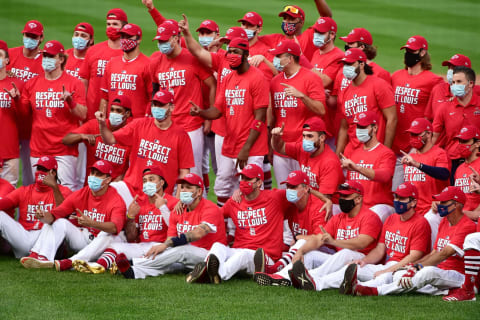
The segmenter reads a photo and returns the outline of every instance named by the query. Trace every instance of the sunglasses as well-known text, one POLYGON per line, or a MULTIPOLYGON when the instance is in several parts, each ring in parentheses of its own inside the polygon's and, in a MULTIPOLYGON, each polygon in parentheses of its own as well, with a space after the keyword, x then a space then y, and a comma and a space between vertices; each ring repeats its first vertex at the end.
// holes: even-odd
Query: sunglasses
POLYGON ((298 14, 299 13, 299 9, 293 6, 289 5, 284 7, 283 12, 290 12, 294 14, 298 14))
POLYGON ((346 184, 343 184, 339 185, 339 190, 342 191, 349 190, 353 190, 360 194, 362 193, 358 188, 350 186, 351 185, 346 184))

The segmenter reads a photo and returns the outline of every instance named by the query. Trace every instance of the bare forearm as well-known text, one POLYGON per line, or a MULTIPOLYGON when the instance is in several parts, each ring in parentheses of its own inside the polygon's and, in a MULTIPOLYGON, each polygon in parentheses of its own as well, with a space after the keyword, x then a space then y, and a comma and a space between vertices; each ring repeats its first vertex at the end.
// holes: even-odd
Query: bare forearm
POLYGON ((326 112, 325 105, 320 101, 311 99, 311 98, 305 95, 301 99, 302 101, 309 110, 318 115, 322 116, 326 114, 326 112))
POLYGON ((272 147, 275 151, 279 153, 284 155, 286 154, 285 149, 285 143, 281 137, 281 136, 276 135, 272 135, 271 141, 272 147))
POLYGON ((65 145, 71 145, 79 143, 83 141, 83 137, 82 134, 70 133, 69 133, 62 139, 62 143, 65 145))
POLYGON ((385 134, 384 145, 389 148, 391 148, 392 147, 395 134, 396 130, 397 122, 397 118, 387 121, 386 126, 386 130, 385 134))
POLYGON ((221 114, 221 112, 215 107, 210 107, 210 108, 203 110, 200 111, 200 115, 203 119, 210 120, 214 120, 220 118, 221 114))
POLYGON ((107 107, 108 103, 107 100, 102 98, 99 105, 99 111, 103 112, 105 115, 107 112, 107 107))
POLYGON ((116 140, 113 134, 110 129, 109 130, 105 123, 99 123, 99 128, 102 139, 106 144, 115 144, 116 142, 116 140))
POLYGON ((319 236, 310 236, 312 237, 308 237, 305 244, 297 250, 302 254, 305 254, 309 252, 317 249, 321 246, 323 245, 323 241, 321 240, 319 236))
POLYGON ((186 44, 187 48, 193 56, 195 56, 200 62, 203 65, 208 68, 212 68, 212 59, 210 53, 210 52, 205 49, 195 40, 190 32, 186 33, 184 31, 184 37, 186 44))
POLYGON ((117 234, 117 230, 116 225, 112 222, 104 222, 92 221, 90 227, 112 234, 117 234))
POLYGON ((63 203, 64 199, 64 198, 57 184, 56 186, 52 187, 53 192, 54 196, 54 200, 55 200, 56 207, 60 206, 63 203))
POLYGON ((325 0, 315 0, 315 2, 317 9, 318 13, 323 17, 332 17, 332 12, 325 0))
POLYGON ((72 113, 73 115, 81 120, 82 120, 86 119, 87 113, 87 107, 83 105, 79 104, 75 104, 77 105, 72 109, 72 113))

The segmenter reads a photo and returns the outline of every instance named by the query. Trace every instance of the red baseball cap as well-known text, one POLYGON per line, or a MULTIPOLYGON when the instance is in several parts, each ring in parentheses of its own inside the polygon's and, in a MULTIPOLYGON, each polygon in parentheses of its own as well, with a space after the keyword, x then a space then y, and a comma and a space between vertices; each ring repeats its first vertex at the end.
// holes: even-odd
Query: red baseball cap
POLYGON ((300 56, 301 54, 301 49, 299 45, 293 40, 286 39, 278 43, 276 48, 270 50, 271 54, 276 55, 274 56, 279 55, 285 53, 289 53, 295 56, 300 56))
POLYGON ((42 52, 45 53, 52 55, 56 55, 59 53, 63 53, 64 51, 64 47, 59 41, 53 40, 49 40, 51 41, 46 42, 44 48, 42 52))
POLYGON ((232 27, 228 29, 224 37, 220 38, 219 41, 223 43, 224 42, 228 42, 235 38, 239 37, 248 40, 247 34, 246 33, 244 29, 240 27, 232 27))
POLYGON ((365 111, 367 112, 363 112, 358 115, 357 118, 356 124, 363 127, 373 124, 377 124, 378 122, 378 118, 376 113, 372 111, 365 111))
POLYGON ((99 160, 95 162, 89 169, 94 168, 101 172, 102 173, 106 174, 111 175, 113 171, 113 169, 110 163, 102 160, 99 160))
POLYGON ((74 30, 75 31, 79 31, 84 32, 88 34, 92 37, 94 36, 94 30, 91 24, 90 24, 86 22, 82 22, 78 24, 77 24, 74 30))
POLYGON ((455 138, 463 140, 469 140, 473 138, 480 139, 480 136, 479 131, 477 127, 472 125, 468 125, 463 127, 462 127, 460 131, 455 137, 455 138))
POLYGON ((155 37, 154 37, 152 41, 155 40, 165 41, 169 40, 171 36, 177 35, 179 34, 178 25, 176 26, 171 22, 164 21, 157 29, 157 33, 155 37))
POLYGON ((239 19, 238 22, 247 22, 253 25, 260 26, 264 25, 263 24, 263 20, 261 16, 258 13, 254 12, 247 12, 242 19, 239 19))
POLYGON ((124 21, 128 22, 127 13, 126 15, 125 11, 120 8, 116 8, 109 10, 106 16, 106 19, 109 20, 117 20, 124 21))
POLYGON ((35 20, 31 20, 26 23, 22 32, 23 33, 29 33, 37 35, 42 35, 43 33, 43 26, 39 21, 35 20))
POLYGON ((236 174, 236 176, 242 175, 248 178, 258 178, 263 181, 264 179, 264 174, 262 168, 255 164, 247 164, 242 171, 236 174))
POLYGON ((54 156, 42 156, 35 165, 32 166, 35 167, 41 166, 47 169, 47 170, 58 169, 58 164, 54 156))
POLYGON ((122 29, 118 32, 132 36, 139 36, 141 39, 142 35, 142 30, 139 26, 135 24, 130 23, 125 25, 124 25, 122 29))
POLYGON ((4 50, 8 55, 8 46, 6 42, 2 40, 0 40, 0 50, 4 50))
POLYGON ((413 36, 408 39, 405 45, 400 48, 401 50, 407 48, 414 51, 418 50, 424 48, 422 49, 428 50, 428 44, 427 40, 423 37, 419 35, 415 35, 417 36, 413 36))
POLYGON ((303 22, 305 19, 305 14, 303 10, 298 6, 294 5, 288 5, 283 8, 283 10, 278 15, 279 17, 283 17, 286 15, 287 15, 293 18, 300 18, 303 22))
POLYGON ((203 183, 202 179, 197 175, 193 173, 189 173, 180 179, 177 179, 176 182, 177 184, 188 183, 188 184, 198 186, 203 189, 204 186, 203 183))
POLYGON ((117 94, 112 101, 111 105, 118 105, 124 108, 131 109, 131 104, 132 104, 131 100, 128 96, 117 94), (118 102, 116 102, 114 101, 118 100, 118 102))
POLYGON ((362 185, 356 181, 350 180, 348 180, 342 184, 340 184, 337 190, 337 193, 344 195, 349 195, 355 193, 362 195, 364 194, 364 189, 362 185))
POLYGON ((362 49, 356 48, 350 48, 350 49, 346 51, 343 58, 342 59, 343 62, 348 63, 353 63, 357 61, 361 61, 366 62, 367 58, 365 54, 362 49))
POLYGON ((332 18, 328 17, 320 17, 313 26, 313 28, 316 32, 320 33, 324 33, 330 31, 338 32, 337 31, 337 25, 335 21, 332 18))
POLYGON ((432 125, 429 120, 428 120, 424 118, 417 118, 412 121, 410 128, 405 131, 415 134, 419 134, 425 131, 432 131, 432 125))
POLYGON ((466 200, 466 198, 465 194, 461 189, 461 188, 454 186, 449 186, 445 188, 444 188, 440 194, 434 195, 433 194, 433 199, 436 200, 441 201, 445 201, 454 200, 463 204, 465 204, 466 200))
POLYGON ((464 55, 460 54, 455 54, 448 60, 442 62, 442 66, 465 66, 469 68, 471 68, 471 62, 470 58, 464 55))
POLYGON ((169 103, 173 103, 174 101, 174 97, 172 93, 166 89, 160 89, 160 90, 156 92, 156 93, 152 99, 152 101, 156 101, 161 103, 161 104, 165 105, 169 103))
POLYGON ((159 176, 163 178, 164 176, 163 172, 160 167, 156 166, 149 166, 151 167, 146 167, 143 171, 143 176, 151 174, 154 174, 159 176))
POLYGON ((319 117, 311 117, 304 122, 303 128, 306 129, 308 128, 309 130, 319 132, 325 132, 328 136, 329 134, 327 130, 325 122, 319 117))
POLYGON ((404 198, 408 197, 412 197, 416 199, 417 199, 418 195, 418 191, 416 187, 416 186, 409 182, 406 182, 399 185, 394 193, 395 194, 400 197, 404 198))
POLYGON ((374 44, 373 43, 372 37, 370 33, 367 29, 361 28, 354 28, 348 35, 344 37, 339 38, 347 43, 360 42, 370 45, 374 44))
POLYGON ((300 170, 296 170, 289 173, 286 180, 280 183, 281 184, 287 184, 291 185, 296 186, 303 184, 309 185, 309 179, 308 175, 304 172, 300 170))
POLYGON ((211 32, 219 32, 219 28, 217 23, 215 21, 211 20, 204 20, 197 29, 196 31, 198 32, 203 29, 207 30, 211 32))
POLYGON ((233 38, 228 45, 231 48, 238 48, 247 51, 249 50, 249 44, 248 40, 245 39, 240 37, 235 37, 237 38, 233 38))

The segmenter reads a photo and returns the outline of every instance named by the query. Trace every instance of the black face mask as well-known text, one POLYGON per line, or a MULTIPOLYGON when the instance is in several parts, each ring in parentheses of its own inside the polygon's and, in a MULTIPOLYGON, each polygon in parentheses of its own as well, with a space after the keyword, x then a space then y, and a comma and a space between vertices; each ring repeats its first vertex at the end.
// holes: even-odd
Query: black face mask
POLYGON ((404 62, 407 67, 412 67, 418 63, 421 60, 420 53, 412 53, 408 51, 406 51, 404 57, 404 62))
POLYGON ((348 213, 352 211, 355 206, 355 199, 347 200, 348 199, 339 198, 339 204, 341 211, 348 214, 348 213))
POLYGON ((347 43, 344 48, 345 48, 345 51, 347 51, 351 48, 347 43))

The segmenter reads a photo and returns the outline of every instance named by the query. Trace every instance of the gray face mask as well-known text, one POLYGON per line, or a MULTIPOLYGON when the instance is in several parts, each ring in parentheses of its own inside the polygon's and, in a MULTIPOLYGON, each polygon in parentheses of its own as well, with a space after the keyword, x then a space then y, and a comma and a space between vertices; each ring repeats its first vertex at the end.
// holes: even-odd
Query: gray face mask
POLYGON ((446 76, 447 82, 451 85, 453 81, 453 69, 448 69, 446 76))

